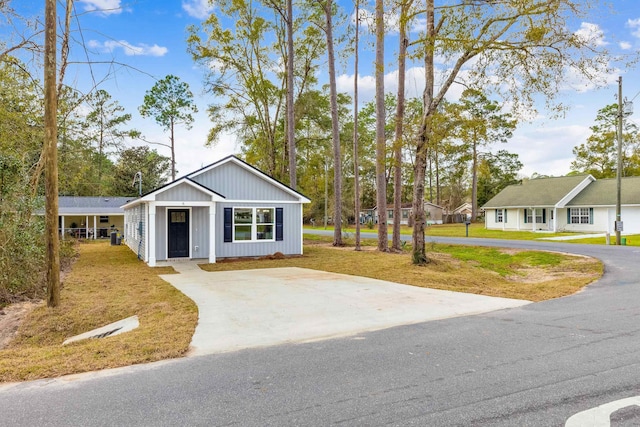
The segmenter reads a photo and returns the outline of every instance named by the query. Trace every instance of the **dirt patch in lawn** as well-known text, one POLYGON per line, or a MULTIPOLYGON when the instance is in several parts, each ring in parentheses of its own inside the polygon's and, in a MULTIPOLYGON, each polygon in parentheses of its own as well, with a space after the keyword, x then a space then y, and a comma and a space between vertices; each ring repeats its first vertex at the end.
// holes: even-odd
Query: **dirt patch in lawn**
POLYGON ((24 301, 26 302, 15 303, 0 309, 0 349, 5 348, 14 337, 21 323, 30 312, 38 306, 43 304, 43 302, 24 301))

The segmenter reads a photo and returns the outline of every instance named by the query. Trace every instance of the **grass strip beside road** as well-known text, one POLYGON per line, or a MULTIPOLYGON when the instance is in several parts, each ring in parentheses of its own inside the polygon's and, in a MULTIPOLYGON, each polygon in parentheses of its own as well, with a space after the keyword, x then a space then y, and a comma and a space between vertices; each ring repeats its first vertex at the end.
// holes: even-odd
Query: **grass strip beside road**
POLYGON ((0 382, 27 380, 143 363, 183 356, 188 349, 197 321, 197 307, 191 300, 156 275, 171 272, 150 268, 136 258, 135 254, 125 246, 109 246, 108 242, 83 243, 79 247, 79 257, 63 282, 60 307, 50 309, 43 305, 31 312, 20 326, 17 336, 6 349, 0 350, 0 382), (61 345, 65 339, 134 315, 138 315, 140 324, 139 328, 123 334, 102 339, 83 340, 66 346, 61 345))

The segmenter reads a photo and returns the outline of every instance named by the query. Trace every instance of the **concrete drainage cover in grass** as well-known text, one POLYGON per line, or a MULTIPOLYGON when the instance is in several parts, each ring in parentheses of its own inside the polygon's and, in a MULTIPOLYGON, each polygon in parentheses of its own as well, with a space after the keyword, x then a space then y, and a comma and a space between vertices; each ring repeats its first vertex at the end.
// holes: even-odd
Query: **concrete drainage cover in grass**
POLYGON ((62 345, 66 345, 80 340, 96 338, 103 338, 116 335, 136 329, 139 325, 138 315, 132 316, 85 333, 66 339, 62 345))

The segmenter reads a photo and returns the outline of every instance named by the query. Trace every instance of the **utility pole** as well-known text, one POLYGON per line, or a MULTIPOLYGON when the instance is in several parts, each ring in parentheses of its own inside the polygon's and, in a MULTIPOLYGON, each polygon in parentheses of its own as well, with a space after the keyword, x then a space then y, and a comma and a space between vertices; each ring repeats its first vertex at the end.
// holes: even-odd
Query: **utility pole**
POLYGON ((58 216, 58 180, 57 157, 57 100, 56 77, 56 6, 56 0, 45 0, 45 47, 44 70, 44 96, 45 100, 44 117, 44 141, 45 177, 45 237, 46 249, 45 260, 46 264, 47 300, 48 307, 57 307, 60 302, 60 270, 58 216))
POLYGON ((615 223, 616 245, 621 245, 621 232, 623 228, 621 218, 621 188, 622 166, 622 130, 623 112, 622 89, 622 77, 620 76, 618 80, 618 103, 617 126, 617 157, 616 190, 617 194, 616 201, 616 219, 615 223))

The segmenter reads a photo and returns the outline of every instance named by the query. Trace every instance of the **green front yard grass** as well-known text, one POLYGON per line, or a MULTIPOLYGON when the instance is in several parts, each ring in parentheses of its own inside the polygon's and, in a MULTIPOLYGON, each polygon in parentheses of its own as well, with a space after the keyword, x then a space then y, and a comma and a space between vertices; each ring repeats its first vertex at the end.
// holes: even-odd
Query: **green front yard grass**
MULTIPOLYGON (((469 225, 468 233, 468 237, 479 238, 505 239, 516 240, 536 240, 554 237, 573 237, 569 240, 558 240, 557 243, 567 243, 606 244, 605 237, 589 238, 580 238, 583 233, 567 232, 552 233, 548 232, 516 231, 490 230, 486 229, 483 223, 473 223, 469 225)), ((467 230, 465 224, 440 224, 436 225, 431 225, 425 228, 425 236, 450 237, 467 237, 467 230)), ((627 238, 627 245, 634 246, 640 246, 640 235, 623 236, 627 238)), ((371 229, 364 225, 361 228, 361 233, 377 233, 377 226, 371 229)), ((412 227, 401 226, 401 235, 412 235, 412 227)), ((351 226, 343 228, 343 232, 350 234, 355 233, 355 227, 351 226)), ((323 230, 324 226, 305 226, 305 230, 323 230)), ((387 231, 391 234, 393 231, 393 227, 389 226, 387 231)), ((611 235, 611 242, 615 242, 615 236, 611 235)), ((328 225, 326 230, 332 230, 332 226, 328 225)))

